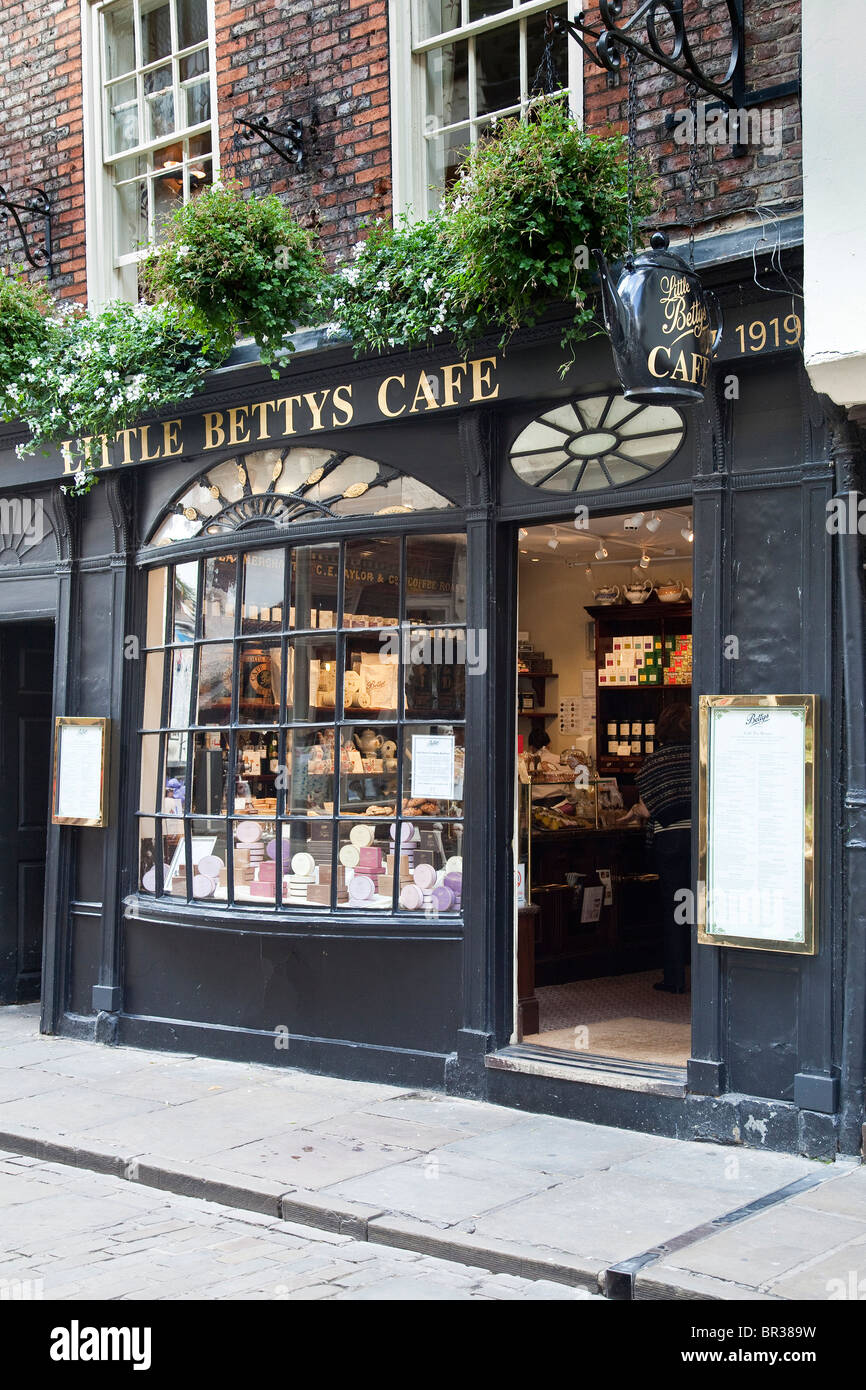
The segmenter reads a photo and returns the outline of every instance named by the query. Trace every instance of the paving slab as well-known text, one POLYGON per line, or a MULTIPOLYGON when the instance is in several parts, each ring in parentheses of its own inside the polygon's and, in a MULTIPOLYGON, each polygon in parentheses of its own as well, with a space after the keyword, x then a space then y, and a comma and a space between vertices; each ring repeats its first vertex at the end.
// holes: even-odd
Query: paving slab
POLYGON ((481 1102, 453 1098, 430 1092, 410 1092, 378 1104, 366 1106, 370 1113, 396 1119, 407 1119, 421 1124, 446 1127, 467 1137, 493 1130, 501 1130, 519 1122, 523 1117, 519 1112, 481 1102))
POLYGON ((797 1271, 768 1283, 768 1293, 790 1300, 829 1301, 866 1301, 866 1235, 862 1235, 797 1271))
POLYGON ((830 1177, 820 1185, 791 1199, 790 1207, 795 1210, 801 1207, 849 1217, 866 1222, 866 1167, 858 1166, 845 1173, 830 1177))
POLYGON ((94 1084, 77 1086, 66 1086, 22 1099, 0 1103, 0 1131, 10 1131, 19 1125, 44 1131, 48 1135, 82 1134, 92 1128, 104 1127, 107 1122, 125 1120, 154 1113, 163 1114, 166 1108, 151 1100, 109 1094, 94 1084))
POLYGON ((717 1192, 681 1182, 650 1181, 617 1168, 587 1174, 480 1218, 475 1232, 616 1264, 729 1211, 733 1205, 717 1192))
POLYGON ((844 1216, 835 1216, 801 1207, 795 1212, 785 1203, 710 1236, 667 1258, 666 1267, 733 1280, 747 1286, 770 1288, 787 1274, 830 1254, 844 1244, 863 1238, 863 1222, 844 1216))
POLYGON ((307 1126, 312 1131, 362 1143, 371 1141, 410 1151, 414 1153, 425 1152, 444 1146, 461 1139, 462 1131, 444 1126, 423 1124, 411 1119, 397 1119, 360 1110, 353 1110, 307 1126))
POLYGON ((285 1188, 299 1186, 313 1191, 331 1186, 341 1181, 417 1157, 417 1152, 385 1144, 329 1135, 301 1128, 225 1150, 216 1151, 209 1156, 209 1165, 239 1174, 251 1174, 282 1182, 285 1188))
POLYGON ((618 1171, 652 1181, 661 1180, 668 1182, 682 1180, 691 1185, 714 1191, 723 1196, 732 1210, 815 1172, 816 1163, 805 1158, 720 1145, 667 1140, 653 1146, 635 1158, 630 1158, 618 1165, 618 1171))
POLYGON ((507 1165, 438 1150, 431 1154, 328 1187, 326 1193, 381 1206, 386 1210, 416 1217, 444 1227, 478 1217, 494 1208, 512 1203, 545 1185, 546 1176, 527 1172, 507 1165))
POLYGON ((656 1145, 677 1142, 660 1140, 633 1132, 552 1117, 520 1117, 516 1122, 503 1129, 452 1142, 447 1145, 447 1153, 476 1157, 552 1175, 575 1176, 590 1170, 607 1168, 613 1164, 622 1164, 656 1145))

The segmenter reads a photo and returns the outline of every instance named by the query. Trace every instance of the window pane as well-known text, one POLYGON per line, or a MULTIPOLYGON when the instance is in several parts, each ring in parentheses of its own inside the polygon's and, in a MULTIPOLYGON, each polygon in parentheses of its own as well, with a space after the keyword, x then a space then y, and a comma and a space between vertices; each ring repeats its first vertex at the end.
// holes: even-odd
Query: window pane
POLYGON ((238 564, 236 556, 210 557, 205 563, 205 571, 202 622, 202 637, 230 637, 234 632, 238 564))
POLYGON ((162 808, 163 789, 160 783, 159 748, 160 736, 156 734, 141 737, 141 767, 139 797, 139 810, 151 813, 162 808))
POLYGON ((239 645, 237 660, 238 669, 239 715, 241 723, 269 724, 278 722, 281 686, 281 647, 279 642, 246 642, 239 645))
MULTIPOLYGON (((545 25, 546 15, 540 14, 527 18, 527 69, 531 84, 538 70, 545 52, 546 38, 545 25)), ((556 36, 552 46, 551 55, 553 60, 555 89, 568 87, 568 36, 561 32, 556 36)), ((567 6, 563 4, 555 7, 552 12, 555 17, 566 18, 567 6)))
POLYGON ((304 814, 313 811, 324 816, 332 816, 334 808, 334 730, 289 730, 286 735, 286 766, 288 770, 288 783, 285 800, 286 814, 304 814))
POLYGON ((478 36, 476 40, 476 63, 477 85, 476 91, 477 113, 482 115, 519 104, 520 90, 519 30, 516 25, 509 25, 478 36))
POLYGON ((146 655, 145 680, 145 693, 142 726, 147 729, 158 729, 163 725, 162 714, 163 676, 166 656, 162 651, 146 655))
POLYGON ((154 235, 157 239, 161 236, 166 222, 173 212, 183 204, 183 182, 181 170, 176 173, 160 175, 151 181, 151 195, 153 202, 152 211, 154 235))
POLYGON ((292 553, 292 590, 290 623, 295 629, 336 628, 338 596, 339 545, 299 546, 292 553))
POLYGON ((431 138, 426 141, 427 147, 427 170, 428 182, 431 188, 429 204, 431 210, 440 202, 442 192, 454 182, 467 152, 470 140, 468 128, 463 127, 431 138))
POLYGON ((149 113, 147 139, 155 139, 172 133, 175 127, 174 100, 171 84, 171 64, 166 65, 144 76, 145 108, 149 113))
POLYGON ((335 637, 321 638, 296 638, 289 642, 287 650, 287 666, 286 721, 333 722, 336 700, 337 652, 335 637))
MULTIPOLYGON (((430 629, 413 628, 407 636, 404 652, 406 717, 424 718, 432 715, 462 719, 465 712, 465 685, 468 653, 466 632, 462 629, 434 628, 430 629)), ((477 661, 469 670, 482 673, 481 662, 477 661)))
POLYGON ((164 814, 179 815, 184 813, 186 798, 186 767, 188 740, 188 734, 185 729, 169 731, 165 736, 161 782, 161 793, 163 798, 167 797, 174 803, 170 807, 162 806, 164 814))
POLYGON ((136 69, 132 4, 104 13, 104 42, 106 75, 110 80, 136 69))
POLYGON ((472 22, 499 14, 513 8, 512 0, 468 0, 468 7, 467 22, 472 22))
POLYGON ((170 684, 168 725, 173 728, 185 728, 189 723, 191 687, 192 683, 193 653, 192 649, 179 649, 175 648, 168 653, 170 665, 170 684))
POLYGON ((225 725, 229 723, 231 707, 231 689, 233 662, 233 649, 230 642, 201 646, 199 653, 198 700, 196 723, 200 725, 225 725))
POLYGON ((161 822, 164 861, 165 865, 163 890, 166 895, 187 899, 186 855, 184 837, 184 822, 178 818, 174 819, 164 818, 161 822))
MULTIPOLYGON (((142 16, 142 56, 144 65, 169 55, 171 51, 171 36, 170 7, 168 3, 151 5, 142 16)), ((142 4, 142 10, 146 10, 146 5, 142 4)))
POLYGON ((138 824, 139 850, 139 868, 138 881, 141 891, 155 895, 159 887, 156 868, 157 859, 156 822, 151 818, 140 818, 138 824))
POLYGON ((194 561, 176 567, 174 573, 174 615, 173 642, 192 642, 195 636, 197 604, 198 564, 194 561))
POLYGON ((341 823, 339 827, 339 860, 345 881, 345 891, 338 896, 338 904, 358 910, 391 910, 393 898, 394 866, 393 842, 390 833, 393 823, 386 821, 370 821, 351 824, 341 823))
POLYGON ((233 822, 234 891, 235 901, 261 905, 273 904, 275 899, 277 852, 276 821, 244 819, 233 822))
POLYGON ((463 40, 429 52, 426 57, 428 120, 432 120, 436 126, 442 127, 469 119, 468 62, 468 42, 463 40))
POLYGON ((404 732, 403 814, 413 818, 462 814, 464 763, 464 729, 442 724, 407 726, 404 732))
POLYGON ((210 101, 210 87, 209 80, 190 84, 184 88, 185 98, 185 123, 189 126, 194 126, 210 119, 211 110, 210 101))
POLYGON ((413 37, 417 41, 459 28, 462 22, 462 7, 461 0, 413 0, 413 37))
POLYGON ((376 719, 396 715, 399 673, 399 629, 394 627, 381 632, 372 632, 345 638, 344 679, 344 708, 347 714, 376 719))
POLYGON ((107 89, 109 136, 110 153, 116 154, 139 144, 138 121, 138 110, 136 98, 136 84, 134 79, 119 82, 107 89))
POLYGON ((208 36, 207 15, 207 0, 176 0, 178 36, 179 44, 181 49, 206 40, 208 36))
POLYGON ((146 632, 146 645, 150 647, 161 646, 165 640, 165 616, 167 585, 169 571, 165 568, 159 568, 151 571, 148 577, 148 590, 146 632))
POLYGON ((285 551, 281 548, 251 553, 244 558, 244 604, 241 619, 243 633, 263 633, 280 631, 283 625, 283 613, 285 570, 285 551))
POLYGON ((344 815, 354 815, 375 806, 378 814, 393 816, 396 812, 397 786, 397 728, 392 726, 367 727, 362 725, 344 726, 339 731, 343 749, 342 760, 349 770, 341 775, 339 811, 344 815))
POLYGON ((345 544, 345 578, 343 602, 344 626, 380 626, 399 619, 400 544, 399 539, 354 540, 345 544))
POLYGON ((220 899, 225 901, 227 897, 227 872, 226 827, 224 822, 212 819, 195 819, 191 823, 192 896, 194 900, 220 899))
POLYGON ((208 815, 218 815, 227 809, 228 736, 211 733, 199 733, 194 736, 191 810, 208 815))
POLYGON ((428 824, 403 821, 401 829, 399 908, 404 911, 423 913, 426 917, 457 916, 461 911, 463 870, 462 849, 462 825, 451 823, 428 824))
POLYGON ((116 257, 124 256, 142 248, 147 243, 148 235, 147 210, 147 191, 145 182, 141 181, 127 184, 117 188, 117 219, 115 227, 115 240, 114 253, 116 257))
POLYGON ((407 538, 407 564, 405 614, 410 622, 435 623, 464 622, 466 617, 466 542, 464 536, 419 537, 411 536, 407 538))

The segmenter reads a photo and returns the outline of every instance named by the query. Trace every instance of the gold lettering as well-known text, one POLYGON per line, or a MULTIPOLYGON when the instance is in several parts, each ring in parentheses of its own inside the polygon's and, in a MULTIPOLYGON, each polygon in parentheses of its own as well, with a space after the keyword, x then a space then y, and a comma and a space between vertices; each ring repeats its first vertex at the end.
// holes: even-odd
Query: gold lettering
POLYGON ((686 381, 690 380, 684 352, 680 352, 677 358, 676 364, 670 375, 672 379, 686 381))
POLYGON ((256 415, 258 419, 258 441, 269 439, 268 422, 267 415, 269 409, 274 409, 277 402, 272 400, 253 404, 249 407, 250 413, 256 415))
POLYGON ((121 460, 121 465, 126 465, 133 462, 131 451, 131 442, 132 438, 137 436, 137 430, 128 428, 118 431, 115 437, 115 442, 123 441, 123 456, 121 460))
POLYGON ((432 390, 427 372, 422 370, 419 376, 418 385, 412 405, 410 409, 410 413, 417 413, 419 407, 419 403, 422 398, 426 401, 428 410, 438 408, 438 404, 432 390))
POLYGON ((354 407, 352 401, 352 388, 351 383, 334 387, 332 406, 335 412, 334 425, 348 425, 354 417, 354 407), (343 412, 345 418, 337 420, 336 415, 337 410, 343 412))
POLYGON ((664 370, 656 370, 656 365, 657 355, 664 352, 667 357, 666 351, 663 345, 656 345, 650 352, 647 361, 648 369, 652 375, 658 378, 664 378, 670 374, 664 370))
POLYGON ((321 401, 317 402, 315 392, 309 393, 305 393, 304 398, 311 412, 313 419, 312 431, 316 431, 324 428, 322 421, 322 411, 331 393, 329 388, 321 392, 321 401))
POLYGON ((205 438, 203 446, 204 450, 221 447, 225 442, 225 432, 223 426, 224 418, 222 412, 206 412, 203 417, 204 433, 205 438))
POLYGON ((100 435, 102 461, 100 465, 100 469, 110 468, 113 466, 109 455, 108 440, 106 435, 100 435))
POLYGON ((228 442, 230 446, 250 442, 247 421, 248 411, 246 407, 237 407, 228 409, 229 429, 228 442))
POLYGON ((463 362, 443 366, 442 370, 444 390, 443 406, 452 407, 456 405, 457 401, 455 392, 459 390, 462 383, 455 382, 455 374, 465 375, 467 370, 467 364, 463 362))
POLYGON ((294 421, 294 410, 295 406, 301 404, 301 396, 292 396, 275 401, 275 409, 283 411, 283 434, 288 435, 292 434, 296 432, 294 421))
POLYGON ((473 393, 471 397, 472 402, 495 399, 499 396, 499 387, 498 383, 491 391, 490 371, 497 366, 497 357, 490 357, 471 360, 470 365, 472 372, 473 393), (483 394, 485 390, 489 391, 487 395, 483 394))
POLYGON ((390 376, 383 380, 378 390, 378 406, 381 414, 390 418, 395 418, 403 414, 406 409, 405 404, 397 410, 390 409, 388 402, 388 388, 391 382, 397 382, 400 386, 405 388, 406 380, 404 375, 390 376))
POLYGON ((76 470, 72 447, 72 440, 67 440, 61 442, 61 453, 64 464, 64 474, 73 474, 76 470))
POLYGON ((182 426, 180 420, 170 420, 163 423, 164 457, 170 457, 181 453, 183 449, 182 436, 178 435, 182 426))
POLYGON ((161 449, 157 448, 157 452, 152 455, 149 451, 149 439, 148 437, 151 426, 147 425, 141 427, 139 432, 141 443, 141 461, 144 462, 156 461, 162 457, 161 449))

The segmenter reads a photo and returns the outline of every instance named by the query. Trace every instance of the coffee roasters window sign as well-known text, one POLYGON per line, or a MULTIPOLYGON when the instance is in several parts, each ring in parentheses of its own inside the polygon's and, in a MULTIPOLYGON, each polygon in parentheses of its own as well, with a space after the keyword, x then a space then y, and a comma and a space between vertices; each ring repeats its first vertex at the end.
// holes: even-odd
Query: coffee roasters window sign
POLYGON ((223 553, 151 570, 147 580, 147 630, 139 814, 139 890, 159 898, 250 909, 391 911, 436 916, 460 913, 462 881, 466 619, 465 536, 458 534, 418 534, 246 549, 234 539, 223 553))

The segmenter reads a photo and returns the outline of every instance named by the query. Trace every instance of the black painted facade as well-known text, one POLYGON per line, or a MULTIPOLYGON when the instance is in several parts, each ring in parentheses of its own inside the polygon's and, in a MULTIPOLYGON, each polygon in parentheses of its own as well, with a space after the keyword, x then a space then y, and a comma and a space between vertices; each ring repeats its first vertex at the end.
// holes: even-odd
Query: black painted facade
MULTIPOLYGON (((820 810, 816 862, 818 953, 813 958, 693 946, 693 1044, 686 1088, 581 1081, 579 1063, 568 1078, 485 1064, 512 1035, 514 921, 512 885, 517 527, 523 522, 570 519, 576 498, 530 489, 510 471, 508 446, 529 420, 573 394, 617 385, 610 350, 603 336, 585 343, 563 380, 556 322, 515 339, 504 356, 489 342, 477 354, 499 359, 480 396, 376 421, 372 409, 341 428, 297 435, 291 442, 350 450, 421 478, 456 504, 438 517, 376 517, 375 533, 465 529, 468 543, 467 624, 489 632, 488 674, 468 681, 463 922, 351 913, 316 921, 287 909, 278 914, 166 902, 139 893, 135 822, 143 663, 124 657, 124 638, 143 631, 147 565, 225 549, 226 537, 178 543, 155 554, 143 544, 161 513, 201 468, 200 423, 206 411, 224 411, 275 395, 275 382, 254 362, 215 372, 204 393, 170 415, 183 421, 184 452, 163 461, 116 463, 85 500, 61 496, 59 458, 16 459, 14 431, 0 435, 0 496, 42 498, 52 527, 42 544, 0 566, 0 625, 54 623, 54 713, 110 716, 112 723, 110 823, 106 830, 48 826, 41 1020, 45 1031, 443 1089, 514 1106, 662 1133, 825 1155, 858 1152, 863 1118, 864 912, 856 891, 863 793, 851 731, 862 718, 862 687, 843 659, 862 624, 856 538, 827 536, 825 507, 835 491, 857 486, 861 457, 856 443, 811 391, 799 351, 782 348, 742 358, 729 336, 704 407, 686 409, 687 435, 677 455, 645 484, 580 497, 593 515, 686 503, 695 507, 694 700, 702 693, 815 692, 820 698, 820 810), (274 1028, 289 1027, 289 1048, 275 1051, 274 1028), (726 636, 739 639, 739 659, 724 659, 726 636), (730 374, 738 378, 738 399, 727 399, 730 374)), ((384 377, 442 371, 448 349, 356 361, 346 346, 296 353, 278 385, 280 396, 355 383, 359 400, 371 400, 384 377)), ((705 270, 732 318, 759 297, 743 262, 705 270)), ((316 541, 370 532, 370 519, 297 523, 291 539, 316 541)), ((238 445, 210 451, 211 463, 244 451, 238 445)), ((262 524, 262 543, 275 539, 274 527, 262 524)), ((17 791, 4 781, 7 805, 17 791)))

